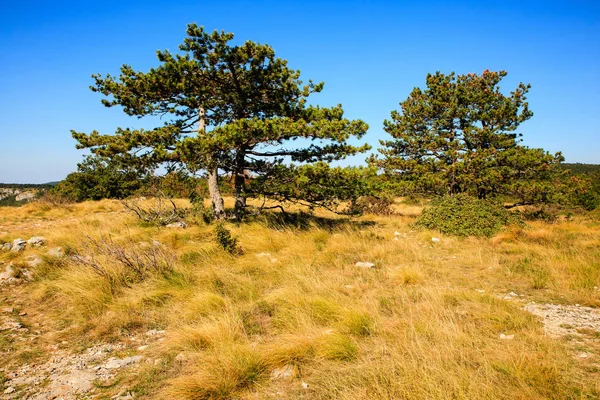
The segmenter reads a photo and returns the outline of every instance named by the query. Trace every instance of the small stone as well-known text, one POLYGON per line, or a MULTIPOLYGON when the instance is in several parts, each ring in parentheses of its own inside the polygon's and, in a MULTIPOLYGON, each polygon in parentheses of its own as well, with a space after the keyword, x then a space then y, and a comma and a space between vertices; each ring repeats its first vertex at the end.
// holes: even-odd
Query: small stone
POLYGON ((27 242, 27 244, 33 247, 39 247, 45 244, 45 238, 40 236, 33 236, 35 237, 31 237, 27 242))
POLYGON ((39 265, 43 262, 41 258, 35 255, 27 257, 27 258, 26 264, 31 268, 34 268, 39 265))
POLYGON ((19 238, 14 240, 11 248, 11 252, 20 252, 25 250, 26 244, 28 242, 26 242, 22 239, 19 238))
POLYGON ((256 256, 258 258, 268 258, 272 263, 276 263, 278 260, 271 255, 270 253, 266 252, 260 252, 262 253, 257 253, 256 256))
POLYGON ((303 389, 307 389, 309 388, 309 384, 305 382, 303 382, 302 381, 301 386, 303 389))
POLYGON ((185 354, 181 353, 180 353, 175 357, 175 361, 182 363, 188 359, 188 358, 185 354))
POLYGON ((485 293, 485 290, 479 289, 475 289, 476 292, 481 293, 485 293))
POLYGON ((163 335, 167 332, 164 330, 159 330, 153 329, 146 332, 146 335, 151 336, 159 335, 163 335))
POLYGON ((143 351, 147 349, 148 347, 148 345, 144 345, 140 346, 136 349, 139 351, 143 351))
POLYGON ((592 354, 585 352, 578 354, 578 357, 584 359, 592 357, 592 354))
POLYGON ((440 242, 440 239, 436 237, 432 237, 431 241, 434 243, 436 243, 440 242))
POLYGON ((354 288, 352 285, 344 285, 344 288, 348 290, 350 290, 354 288))
POLYGON ((512 335, 500 334, 499 337, 501 340, 510 340, 514 339, 514 334, 512 335))
POLYGON ((287 380, 291 379, 295 377, 297 371, 295 366, 291 365, 287 364, 289 365, 284 365, 283 367, 274 369, 271 373, 271 378, 274 379, 283 379, 287 380))
POLYGON ((14 308, 9 307, 7 308, 3 308, 2 311, 4 313, 8 313, 10 314, 14 312, 14 308))
POLYGON ((6 394, 10 394, 15 392, 17 390, 13 387, 7 387, 9 388, 5 389, 3 393, 6 394))
POLYGON ((375 267, 375 264, 370 262, 358 262, 354 265, 357 267, 362 268, 371 268, 375 267))
POLYGON ((142 360, 142 356, 138 355, 139 356, 134 356, 123 358, 124 359, 111 358, 104 364, 104 368, 109 369, 115 369, 137 363, 142 360))
POLYGON ((64 256, 64 252, 62 247, 57 247, 55 248, 49 249, 47 252, 48 255, 52 257, 58 257, 56 258, 62 257, 64 256))
POLYGON ((15 278, 16 273, 12 265, 10 264, 5 268, 4 272, 0 272, 0 283, 4 282, 5 281, 9 282, 10 280, 15 278))
POLYGON ((26 316, 27 314, 27 312, 23 312, 19 313, 19 316, 26 316))
POLYGON ((167 228, 186 228, 187 226, 187 224, 185 222, 181 221, 177 222, 176 222, 166 225, 167 228))
POLYGON ((397 237, 401 235, 401 233, 397 231, 395 231, 394 233, 394 237, 395 236, 397 237))

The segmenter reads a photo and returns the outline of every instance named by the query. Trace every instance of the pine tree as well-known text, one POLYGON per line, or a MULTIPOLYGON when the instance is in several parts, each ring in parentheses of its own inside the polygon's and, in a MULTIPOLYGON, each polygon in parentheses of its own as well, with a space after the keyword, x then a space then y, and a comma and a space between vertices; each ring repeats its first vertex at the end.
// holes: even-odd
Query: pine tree
POLYGON ((180 55, 161 50, 157 54, 160 65, 145 72, 139 72, 127 65, 122 65, 119 77, 94 75, 95 85, 90 88, 110 98, 102 100, 107 107, 120 106, 130 117, 159 116, 167 119, 164 124, 148 131, 135 129, 119 129, 112 135, 103 135, 95 131, 90 134, 71 132, 81 148, 90 148, 93 153, 107 157, 121 157, 144 168, 155 168, 161 165, 177 165, 193 172, 201 170, 206 172, 215 218, 224 217, 223 200, 218 186, 220 174, 229 174, 234 179, 236 216, 242 217, 248 196, 265 195, 268 191, 255 185, 250 192, 246 182, 255 177, 274 177, 284 168, 295 169, 288 162, 310 163, 336 160, 367 150, 369 146, 352 146, 347 142, 350 137, 362 137, 369 127, 363 121, 344 119, 341 105, 329 108, 307 105, 309 95, 322 91, 323 83, 303 83, 300 79, 300 72, 289 68, 286 61, 277 57, 269 45, 248 41, 241 45, 232 45, 233 34, 215 31, 210 33, 194 24, 189 24, 180 55))
POLYGON ((520 124, 533 116, 525 97, 531 86, 520 83, 516 89, 507 96, 500 92, 499 82, 507 75, 506 71, 494 72, 487 70, 480 75, 474 74, 461 75, 436 73, 426 75, 426 89, 415 88, 404 102, 400 103, 401 111, 392 111, 391 120, 384 121, 384 130, 392 136, 393 140, 381 141, 382 147, 379 151, 384 158, 370 157, 370 163, 401 179, 411 181, 417 191, 436 195, 466 193, 482 198, 502 194, 512 195, 527 202, 546 201, 550 195, 557 171, 556 167, 563 159, 560 153, 552 155, 541 149, 528 148, 520 144, 522 134, 516 132, 520 124))

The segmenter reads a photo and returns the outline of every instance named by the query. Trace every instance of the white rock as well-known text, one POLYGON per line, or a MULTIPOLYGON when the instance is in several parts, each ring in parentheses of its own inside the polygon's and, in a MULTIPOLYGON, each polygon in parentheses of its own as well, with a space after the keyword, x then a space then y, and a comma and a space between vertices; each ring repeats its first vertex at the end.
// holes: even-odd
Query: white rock
POLYGON ((104 368, 109 369, 115 369, 137 363, 142 360, 142 356, 138 355, 139 356, 134 356, 123 358, 124 359, 111 358, 104 364, 104 368))
POLYGON ((512 335, 500 334, 499 337, 501 340, 510 340, 514 339, 514 334, 512 335))
POLYGON ((140 346, 136 349, 139 351, 143 351, 147 349, 148 347, 148 345, 144 345, 140 346))
POLYGON ((13 387, 7 387, 9 388, 5 389, 3 393, 6 394, 10 394, 15 392, 17 390, 13 387))
POLYGON ((129 392, 130 393, 122 394, 118 394, 117 396, 113 396, 112 399, 117 400, 132 400, 135 398, 133 393, 129 392))
POLYGON ((284 365, 283 367, 274 369, 271 373, 271 378, 274 379, 290 379, 296 376, 296 368, 292 365, 287 364, 289 365, 284 365))
POLYGON ((13 264, 9 264, 5 269, 4 271, 0 273, 0 283, 9 281, 15 277, 16 273, 12 265, 13 264))
POLYGON ((64 256, 64 252, 62 248, 60 247, 55 247, 57 248, 49 249, 47 253, 49 256, 56 257, 62 257, 64 256))
POLYGON ((305 382, 303 382, 302 381, 301 386, 303 389, 307 389, 309 388, 309 384, 305 382))
POLYGON ((268 258, 272 263, 276 263, 278 260, 271 255, 270 253, 266 252, 260 252, 262 253, 257 253, 256 256, 258 258, 268 258))
POLYGON ((397 237, 401 235, 401 233, 397 231, 395 231, 394 233, 394 237, 395 236, 397 237))
POLYGON ((36 197, 36 192, 32 191, 23 191, 16 195, 15 200, 17 201, 30 200, 36 197))
POLYGON ((18 238, 20 239, 15 239, 13 242, 11 249, 12 252, 19 252, 24 251, 26 246, 26 242, 22 239, 18 238))
POLYGON ((82 393, 87 392, 93 388, 93 382, 97 377, 95 374, 89 371, 81 370, 74 370, 67 374, 58 376, 51 376, 51 382, 48 386, 49 392, 47 398, 65 398, 66 394, 82 393))
POLYGON ((509 300, 520 296, 516 293, 511 291, 512 292, 507 293, 503 298, 505 300, 509 300))
POLYGON ((166 225, 167 228, 186 228, 187 226, 187 224, 185 222, 181 221, 177 222, 176 222, 166 225))
POLYGON ((31 268, 33 268, 39 265, 43 262, 41 258, 35 255, 27 257, 27 262, 26 260, 27 265, 31 268))
POLYGON ((375 267, 375 264, 370 262, 358 262, 354 265, 357 267, 364 268, 371 268, 375 267))
POLYGON ((481 293, 485 293, 485 290, 479 289, 475 289, 476 292, 481 293))
POLYGON ((163 335, 167 332, 164 330, 159 330, 153 329, 146 332, 146 335, 151 336, 159 335, 163 335))
POLYGON ((45 238, 40 236, 33 236, 35 237, 31 237, 26 243, 33 247, 37 247, 41 246, 45 244, 45 238))
POLYGON ((441 242, 440 241, 440 239, 436 237, 432 237, 431 241, 435 243, 441 242))

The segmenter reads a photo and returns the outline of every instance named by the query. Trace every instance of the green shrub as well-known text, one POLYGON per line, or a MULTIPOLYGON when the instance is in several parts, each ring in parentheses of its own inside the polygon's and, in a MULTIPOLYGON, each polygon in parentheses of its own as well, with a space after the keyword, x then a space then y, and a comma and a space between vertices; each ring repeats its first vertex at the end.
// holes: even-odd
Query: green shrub
POLYGON ((222 223, 218 223, 215 227, 214 231, 215 239, 218 245, 224 250, 233 255, 241 255, 242 251, 238 244, 237 238, 233 237, 230 231, 224 227, 222 223))
POLYGON ((558 214, 558 209, 546 207, 542 207, 538 209, 528 209, 524 210, 521 214, 525 220, 530 221, 543 221, 547 223, 555 223, 558 219, 559 215, 558 214))
POLYGON ((426 207, 414 224, 418 227, 437 230, 445 234, 464 236, 491 236, 495 234, 504 226, 520 222, 518 215, 509 211, 499 203, 488 200, 481 200, 465 194, 460 194, 453 196, 446 196, 435 200, 430 207, 426 207))
POLYGON ((588 191, 578 196, 577 201, 582 207, 588 211, 592 211, 600 206, 600 195, 591 191, 588 191))

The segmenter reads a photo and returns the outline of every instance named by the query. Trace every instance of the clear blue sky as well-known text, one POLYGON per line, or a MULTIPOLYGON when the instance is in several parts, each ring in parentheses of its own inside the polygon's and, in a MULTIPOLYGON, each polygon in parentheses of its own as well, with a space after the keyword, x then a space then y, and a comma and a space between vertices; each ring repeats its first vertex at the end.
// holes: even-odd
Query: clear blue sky
MULTIPOLYGON (((101 96, 88 90, 92 73, 116 73, 121 64, 129 64, 140 71, 156 65, 155 50, 162 49, 176 50, 183 39, 187 22, 195 22, 211 30, 216 29, 234 32, 238 41, 252 40, 272 45, 280 57, 288 59, 291 66, 302 71, 302 78, 325 82, 325 90, 312 101, 325 106, 343 103, 347 117, 364 119, 371 127, 365 139, 374 146, 386 135, 381 124, 415 86, 423 86, 426 73, 435 71, 465 73, 505 69, 509 74, 502 83, 507 93, 521 81, 532 84, 529 101, 535 117, 521 126, 526 145, 563 152, 568 162, 600 163, 600 1, 344 1, 126 1, 57 1, 0 0, 0 182, 38 183, 63 179, 83 157, 70 136, 70 129, 87 132, 96 129, 104 133, 113 132, 116 127, 139 127, 147 124, 125 116, 119 109, 108 109, 100 104, 101 96)), ((354 164, 362 163, 364 156, 349 161, 354 164)))

